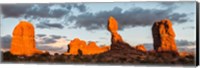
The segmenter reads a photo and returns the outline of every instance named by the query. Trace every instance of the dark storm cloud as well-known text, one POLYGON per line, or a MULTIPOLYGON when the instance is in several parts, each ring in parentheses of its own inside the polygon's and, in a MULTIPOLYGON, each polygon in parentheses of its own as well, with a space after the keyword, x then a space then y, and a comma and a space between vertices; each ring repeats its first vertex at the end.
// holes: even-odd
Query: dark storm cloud
POLYGON ((112 16, 116 18, 118 22, 119 26, 120 31, 121 30, 125 28, 133 27, 138 26, 147 26, 152 25, 153 22, 157 20, 162 20, 160 19, 168 18, 172 20, 172 22, 175 22, 182 23, 187 21, 188 20, 184 18, 188 15, 184 14, 175 13, 171 12, 175 9, 173 7, 165 9, 144 9, 140 7, 135 7, 131 9, 127 10, 123 12, 122 13, 122 9, 118 7, 116 7, 109 11, 102 11, 92 14, 94 13, 86 13, 76 16, 71 16, 69 19, 70 23, 71 22, 75 21, 75 25, 74 28, 81 28, 83 27, 87 29, 88 30, 101 29, 106 27, 109 16, 112 16))
POLYGON ((5 4, 1 5, 2 12, 5 18, 6 17, 19 17, 26 13, 26 10, 30 8, 31 8, 32 4, 11 4, 13 5, 9 4, 5 4))
POLYGON ((1 37, 1 48, 6 48, 4 49, 10 48, 11 40, 11 35, 8 35, 1 37))
POLYGON ((59 18, 65 15, 67 15, 72 11, 70 10, 74 8, 80 11, 81 12, 85 12, 86 10, 86 6, 83 4, 67 3, 64 4, 64 3, 61 4, 5 4, 1 5, 2 9, 2 12, 4 16, 4 18, 11 17, 15 17, 13 18, 19 17, 23 17, 27 18, 32 17, 39 18, 37 17, 41 18, 45 17, 54 18, 59 18), (54 7, 57 6, 57 8, 51 8, 54 7))
POLYGON ((37 24, 36 23, 36 27, 41 29, 48 28, 49 29, 54 28, 63 29, 65 27, 60 23, 48 23, 51 21, 43 21, 41 22, 37 24))

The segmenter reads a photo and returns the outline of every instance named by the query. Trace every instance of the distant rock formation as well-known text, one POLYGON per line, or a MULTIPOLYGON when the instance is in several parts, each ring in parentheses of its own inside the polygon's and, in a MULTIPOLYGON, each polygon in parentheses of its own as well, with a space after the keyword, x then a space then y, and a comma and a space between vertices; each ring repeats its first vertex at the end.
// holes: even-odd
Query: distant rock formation
POLYGON ((135 48, 135 49, 145 52, 147 51, 145 47, 143 46, 145 45, 137 45, 135 48))
POLYGON ((98 47, 95 42, 89 42, 89 44, 85 47, 80 49, 83 51, 83 54, 91 55, 92 54, 98 54, 109 50, 109 48, 105 46, 106 47, 98 47))
POLYGON ((164 52, 168 51, 177 52, 177 49, 175 41, 175 33, 173 29, 171 21, 167 19, 165 19, 154 23, 152 28, 153 42, 154 50, 158 52, 164 52))
POLYGON ((112 41, 111 46, 111 50, 117 50, 115 49, 119 50, 128 49, 132 48, 128 45, 130 44, 125 43, 122 38, 118 33, 117 31, 118 29, 118 23, 114 17, 110 16, 109 20, 108 18, 108 23, 107 28, 109 32, 110 32, 112 37, 111 38, 111 43, 112 41))
POLYGON ((68 46, 68 53, 67 54, 77 55, 78 54, 78 50, 81 48, 86 46, 86 42, 82 40, 78 39, 80 38, 76 38, 70 42, 68 46))
POLYGON ((106 46, 102 47, 98 47, 95 42, 89 42, 88 46, 84 40, 81 40, 77 38, 73 39, 75 40, 72 40, 68 46, 68 52, 64 54, 69 55, 69 54, 74 55, 78 55, 80 51, 81 52, 83 52, 81 54, 85 55, 89 55, 98 54, 109 50, 109 47, 106 46))
POLYGON ((41 51, 36 49, 36 46, 34 36, 35 38, 34 32, 34 28, 32 24, 26 21, 20 21, 20 23, 14 28, 13 32, 12 36, 13 34, 12 38, 10 52, 14 55, 21 55, 32 56, 32 55, 37 53, 40 54, 43 52, 41 51))

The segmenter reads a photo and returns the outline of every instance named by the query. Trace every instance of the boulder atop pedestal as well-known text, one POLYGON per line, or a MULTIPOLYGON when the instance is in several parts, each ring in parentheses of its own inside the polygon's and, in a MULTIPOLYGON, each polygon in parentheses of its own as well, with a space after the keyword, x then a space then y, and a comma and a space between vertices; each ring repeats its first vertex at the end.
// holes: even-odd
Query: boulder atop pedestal
POLYGON ((117 29, 118 31, 118 23, 116 19, 114 17, 110 16, 108 20, 107 30, 108 28, 108 30, 111 34, 111 50, 115 50, 118 49, 116 50, 130 49, 132 48, 129 44, 123 41, 122 37, 118 34, 117 29))

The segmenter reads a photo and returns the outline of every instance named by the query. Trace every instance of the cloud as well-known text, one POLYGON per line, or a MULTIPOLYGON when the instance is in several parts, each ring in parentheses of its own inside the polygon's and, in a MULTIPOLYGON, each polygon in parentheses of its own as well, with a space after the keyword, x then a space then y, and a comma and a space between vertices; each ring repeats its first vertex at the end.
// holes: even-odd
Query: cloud
POLYGON ((41 34, 36 34, 36 40, 37 44, 50 44, 58 42, 56 41, 62 38, 64 38, 65 40, 66 36, 55 35, 51 35, 41 34))
POLYGON ((53 38, 55 39, 59 39, 63 36, 55 35, 49 35, 53 38))
POLYGON ((187 14, 183 13, 182 14, 176 13, 175 13, 171 15, 170 18, 172 21, 175 21, 179 23, 183 23, 188 21, 186 18, 187 14))
POLYGON ((62 47, 55 47, 49 46, 45 45, 47 46, 37 46, 37 48, 41 50, 54 51, 62 50, 64 48, 62 47))
POLYGON ((69 14, 73 13, 72 9, 84 10, 79 12, 83 12, 86 11, 86 6, 83 4, 68 3, 64 4, 64 3, 62 4, 5 4, 1 5, 2 10, 3 18, 24 18, 28 20, 32 21, 34 20, 40 22, 36 24, 36 27, 42 29, 48 29, 55 28, 62 29, 65 27, 59 22, 54 22, 46 21, 47 18, 47 20, 54 19, 59 19, 59 20, 63 18, 64 16, 68 16, 69 14), (45 18, 45 22, 44 20, 45 18), (80 7, 81 6, 83 7, 80 7))
POLYGON ((31 17, 38 18, 48 17, 49 18, 60 18, 71 13, 72 11, 70 10, 74 8, 80 11, 81 12, 85 12, 87 10, 85 5, 80 3, 81 4, 71 3, 59 3, 61 4, 57 3, 57 4, 55 3, 53 4, 5 4, 1 5, 3 16, 4 18, 11 17, 15 18, 19 17, 23 17, 27 18, 31 17))
POLYGON ((158 3, 162 6, 175 6, 176 3, 174 2, 160 2, 158 3))
POLYGON ((65 52, 67 50, 67 46, 68 44, 66 38, 66 36, 54 35, 46 35, 42 37, 37 37, 36 40, 37 44, 36 44, 38 49, 43 50, 51 51, 56 52, 65 52))
POLYGON ((86 28, 86 30, 104 29, 106 28, 107 23, 107 19, 111 16, 115 17, 117 20, 119 25, 119 29, 122 30, 125 28, 127 28, 139 26, 147 26, 152 25, 153 22, 157 20, 161 20, 162 19, 167 18, 171 19, 173 23, 175 22, 179 23, 183 23, 187 21, 188 20, 184 18, 188 15, 186 14, 175 13, 171 12, 175 9, 173 7, 165 9, 144 9, 140 7, 134 7, 128 10, 123 11, 122 8, 116 7, 109 11, 102 11, 95 13, 90 13, 88 12, 77 16, 73 16, 69 17, 69 21, 71 22, 75 22, 75 26, 72 28, 86 28))
MULTIPOLYGON (((195 48, 196 44, 196 42, 195 41, 181 40, 176 40, 176 45, 179 51, 190 50, 190 51, 187 52, 189 52, 192 50, 191 49, 195 48)), ((152 50, 153 48, 153 43, 144 43, 145 48, 148 50, 152 50)))
POLYGON ((176 45, 179 46, 185 46, 196 45, 196 42, 192 41, 184 40, 176 40, 176 45))
POLYGON ((15 4, 10 5, 12 4, 2 4, 1 6, 2 12, 5 18, 6 17, 19 17, 23 15, 25 12, 26 14, 27 9, 31 8, 32 5, 30 4, 17 4, 19 5, 15 4))
POLYGON ((74 4, 74 8, 75 7, 81 12, 86 12, 87 10, 85 5, 83 4, 77 5, 79 4, 74 4))
POLYGON ((37 24, 36 23, 36 27, 41 29, 48 28, 49 29, 54 28, 63 29, 65 27, 60 23, 48 23, 51 21, 48 20, 46 20, 41 22, 37 24))
POLYGON ((7 49, 10 48, 11 43, 10 45, 11 41, 11 35, 6 35, 2 37, 1 38, 1 48, 7 49))
POLYGON ((46 37, 42 39, 45 40, 43 42, 44 44, 55 43, 57 41, 55 39, 46 37))
POLYGON ((181 28, 184 30, 185 29, 195 29, 195 27, 193 26, 187 26, 189 27, 185 27, 181 28))
POLYGON ((43 37, 47 35, 44 34, 36 34, 36 37, 43 37))

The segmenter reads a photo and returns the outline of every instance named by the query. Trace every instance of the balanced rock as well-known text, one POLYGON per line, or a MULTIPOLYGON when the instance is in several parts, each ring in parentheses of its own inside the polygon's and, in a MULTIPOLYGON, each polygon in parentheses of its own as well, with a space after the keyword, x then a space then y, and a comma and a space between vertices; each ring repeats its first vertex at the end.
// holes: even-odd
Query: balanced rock
POLYGON ((177 52, 177 49, 175 41, 175 33, 173 29, 171 21, 169 19, 165 19, 154 23, 152 28, 153 42, 154 50, 160 52, 167 52, 165 51, 170 52, 177 52))
POLYGON ((146 52, 146 47, 145 49, 144 45, 137 45, 135 48, 138 50, 145 52, 146 52))
POLYGON ((110 32, 112 37, 111 38, 111 43, 112 41, 111 46, 111 50, 117 50, 115 49, 119 50, 120 48, 120 50, 124 49, 128 49, 132 48, 128 45, 130 44, 125 43, 122 38, 118 33, 117 31, 118 29, 118 23, 114 17, 110 16, 109 20, 108 18, 108 23, 107 28, 109 32, 110 32))
POLYGON ((14 55, 23 55, 30 56, 37 53, 40 54, 43 52, 37 49, 36 48, 35 40, 34 37, 35 37, 34 34, 34 28, 32 24, 26 21, 20 21, 20 22, 14 29, 12 35, 13 35, 12 38, 10 52, 14 55))

